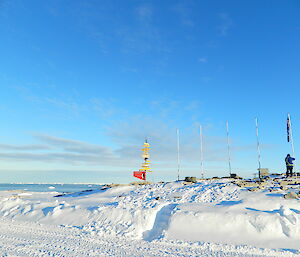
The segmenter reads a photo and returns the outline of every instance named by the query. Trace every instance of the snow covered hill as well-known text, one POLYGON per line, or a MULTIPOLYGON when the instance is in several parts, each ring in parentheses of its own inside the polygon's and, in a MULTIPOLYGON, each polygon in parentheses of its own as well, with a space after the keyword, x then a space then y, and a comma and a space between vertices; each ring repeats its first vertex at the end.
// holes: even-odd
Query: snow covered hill
MULTIPOLYGON (((62 195, 56 192, 44 192, 4 191, 0 192, 0 223, 2 232, 0 238, 0 253, 15 256, 28 256, 32 253, 38 256, 47 253, 68 256, 85 256, 89 254, 93 256, 251 256, 299 256, 300 243, 300 203, 298 199, 287 199, 283 197, 285 191, 280 189, 279 184, 272 181, 263 188, 255 192, 248 191, 249 187, 239 187, 230 180, 226 179, 220 180, 206 180, 193 184, 187 184, 183 182, 158 183, 146 185, 130 185, 106 187, 79 193, 66 194, 62 195)), ((299 186, 289 186, 289 190, 297 190, 299 186)))

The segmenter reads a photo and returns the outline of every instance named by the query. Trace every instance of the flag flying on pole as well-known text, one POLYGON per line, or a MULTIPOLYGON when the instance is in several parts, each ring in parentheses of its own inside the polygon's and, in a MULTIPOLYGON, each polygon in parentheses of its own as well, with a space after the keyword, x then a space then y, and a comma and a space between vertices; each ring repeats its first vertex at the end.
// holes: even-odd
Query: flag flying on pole
POLYGON ((290 119, 288 115, 287 120, 287 141, 290 142, 290 119))

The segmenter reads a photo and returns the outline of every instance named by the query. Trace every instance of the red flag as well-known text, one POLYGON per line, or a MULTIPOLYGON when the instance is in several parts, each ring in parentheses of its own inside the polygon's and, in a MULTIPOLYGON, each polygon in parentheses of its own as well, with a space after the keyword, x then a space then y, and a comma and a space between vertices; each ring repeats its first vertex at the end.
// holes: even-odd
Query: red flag
POLYGON ((290 119, 288 115, 287 120, 287 141, 290 142, 290 119))

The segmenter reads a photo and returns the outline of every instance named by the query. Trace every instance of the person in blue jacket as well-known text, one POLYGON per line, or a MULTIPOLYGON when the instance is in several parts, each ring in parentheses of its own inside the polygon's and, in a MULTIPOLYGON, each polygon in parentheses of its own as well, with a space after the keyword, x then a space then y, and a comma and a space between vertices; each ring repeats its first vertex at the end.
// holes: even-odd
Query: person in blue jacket
POLYGON ((292 157, 288 153, 285 159, 286 167, 286 177, 287 177, 291 176, 292 178, 293 172, 293 168, 294 166, 293 161, 296 159, 292 157))

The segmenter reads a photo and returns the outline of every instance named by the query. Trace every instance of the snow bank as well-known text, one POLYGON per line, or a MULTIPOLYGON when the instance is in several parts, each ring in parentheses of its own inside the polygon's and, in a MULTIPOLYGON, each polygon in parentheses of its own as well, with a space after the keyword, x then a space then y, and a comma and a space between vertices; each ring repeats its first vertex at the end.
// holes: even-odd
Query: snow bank
POLYGON ((300 237, 300 200, 288 200, 283 198, 283 192, 279 190, 271 193, 267 189, 256 192, 250 192, 231 183, 227 180, 213 180, 189 185, 184 185, 179 182, 155 184, 140 186, 124 186, 95 190, 88 190, 84 192, 62 195, 56 192, 39 193, 35 192, 11 191, 0 192, 0 216, 13 220, 35 222, 42 224, 60 225, 60 227, 78 229, 83 233, 99 235, 103 237, 109 236, 126 237, 130 239, 142 239, 149 242, 156 240, 185 240, 197 242, 203 241, 208 242, 244 245, 246 244, 266 248, 277 248, 300 249, 299 243, 300 237))

